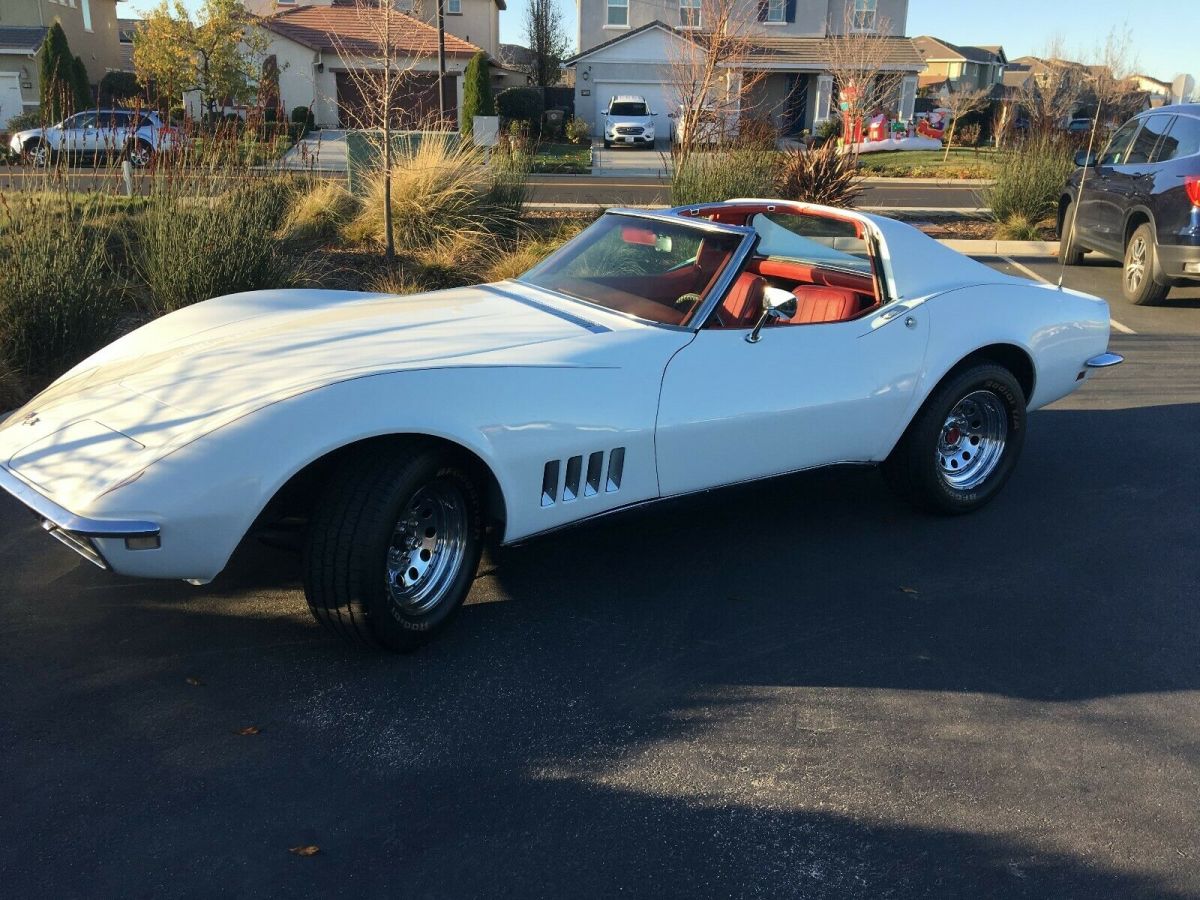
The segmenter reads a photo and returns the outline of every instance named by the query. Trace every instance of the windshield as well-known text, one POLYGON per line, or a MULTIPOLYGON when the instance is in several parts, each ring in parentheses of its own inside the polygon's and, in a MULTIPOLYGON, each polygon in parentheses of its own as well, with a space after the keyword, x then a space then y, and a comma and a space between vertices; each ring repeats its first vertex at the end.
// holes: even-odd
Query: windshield
POLYGON ((609 111, 612 116, 635 116, 640 117, 648 115, 648 111, 645 103, 635 102, 621 102, 612 104, 609 111))
POLYGON ((763 256, 792 259, 863 274, 871 274, 872 269, 869 248, 866 242, 859 234, 855 223, 821 216, 774 213, 754 214, 749 223, 761 237, 756 253, 763 256))
POLYGON ((704 230, 686 222, 672 222, 608 213, 557 252, 517 280, 599 306, 661 324, 688 326, 741 242, 743 236, 704 230))

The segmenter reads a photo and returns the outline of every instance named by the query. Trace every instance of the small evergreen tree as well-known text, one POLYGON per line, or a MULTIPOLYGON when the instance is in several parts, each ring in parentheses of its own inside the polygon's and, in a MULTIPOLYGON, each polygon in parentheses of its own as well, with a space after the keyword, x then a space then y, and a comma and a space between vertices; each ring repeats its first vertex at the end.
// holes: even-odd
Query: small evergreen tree
POLYGON ((487 54, 481 51, 473 56, 469 62, 464 75, 464 102, 460 125, 460 132, 468 137, 473 135, 473 116, 495 116, 495 105, 490 84, 490 74, 487 54))
POLYGON ((88 72, 85 64, 80 56, 75 56, 72 65, 72 86, 74 98, 74 110, 79 111, 88 109, 94 106, 88 72))
POLYGON ((77 82, 75 58, 71 52, 68 41, 60 23, 56 20, 49 29, 38 54, 41 110, 47 122, 57 123, 72 112, 79 98, 76 89, 77 82))

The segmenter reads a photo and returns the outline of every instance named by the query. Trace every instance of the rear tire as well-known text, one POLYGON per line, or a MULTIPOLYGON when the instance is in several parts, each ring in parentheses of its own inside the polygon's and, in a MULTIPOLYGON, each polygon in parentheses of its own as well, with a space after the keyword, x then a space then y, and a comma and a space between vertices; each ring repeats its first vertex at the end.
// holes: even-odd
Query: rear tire
POLYGON ((1064 209, 1059 231, 1059 245, 1058 258, 1061 265, 1079 266, 1083 262, 1084 251, 1080 249, 1075 241, 1075 203, 1070 201, 1064 209))
POLYGON ((139 139, 130 145, 128 152, 128 158, 133 168, 143 168, 149 165, 153 157, 154 151, 152 146, 148 142, 139 139))
POLYGON ((1169 286, 1160 282, 1156 273, 1157 264, 1154 231, 1149 223, 1143 223, 1133 232, 1126 246, 1124 258, 1124 269, 1122 275, 1122 291, 1125 298, 1134 305, 1145 306, 1157 305, 1165 299, 1169 290, 1169 286))
POLYGON ((611 149, 612 145, 610 141, 606 139, 603 141, 603 145, 605 149, 611 149))
POLYGON ((44 168, 49 166, 53 160, 50 148, 42 140, 33 140, 25 149, 25 155, 30 165, 36 168, 44 168))
POLYGON ((962 514, 981 508, 999 492, 1013 471, 1023 445, 1026 426, 1026 401, 1020 385, 1006 367, 984 362, 949 376, 929 397, 881 468, 885 479, 896 492, 920 509, 943 514, 962 514))
POLYGON ((483 544, 483 513, 479 491, 467 468, 447 454, 418 444, 369 447, 337 471, 326 488, 310 524, 304 563, 304 588, 312 615, 325 627, 352 643, 405 652, 421 646, 446 627, 465 599, 473 583, 483 544))

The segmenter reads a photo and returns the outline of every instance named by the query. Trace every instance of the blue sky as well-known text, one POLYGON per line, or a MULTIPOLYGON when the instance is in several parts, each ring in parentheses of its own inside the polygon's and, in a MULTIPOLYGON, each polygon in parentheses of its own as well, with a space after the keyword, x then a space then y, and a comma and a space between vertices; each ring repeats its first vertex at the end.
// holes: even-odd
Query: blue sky
MULTIPOLYGON (((1184 71, 1200 77, 1200 50, 1197 43, 1197 17, 1183 12, 1190 4, 1176 0, 1146 0, 1138 5, 1114 0, 953 0, 909 0, 908 35, 930 34, 960 44, 1002 44, 1010 58, 1040 53, 1053 35, 1061 35, 1068 53, 1080 59, 1094 54, 1112 27, 1130 26, 1140 71, 1167 81, 1184 71)), ((501 35, 504 42, 524 43, 524 19, 528 0, 508 0, 508 11, 501 13, 501 35)), ((576 0, 559 0, 568 33, 573 39, 576 28, 576 0)), ((153 0, 132 0, 128 10, 133 13, 155 6, 153 0)), ((192 9, 199 5, 198 0, 186 0, 192 9)))

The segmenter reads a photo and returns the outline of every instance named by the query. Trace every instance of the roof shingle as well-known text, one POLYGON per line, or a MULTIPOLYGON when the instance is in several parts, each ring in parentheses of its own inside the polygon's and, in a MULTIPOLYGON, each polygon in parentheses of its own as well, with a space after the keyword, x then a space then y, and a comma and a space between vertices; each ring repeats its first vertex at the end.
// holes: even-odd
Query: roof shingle
MULTIPOLYGON (((297 43, 320 51, 367 56, 379 54, 382 39, 377 22, 381 12, 376 8, 347 5, 301 7, 282 11, 258 21, 262 27, 297 43)), ((437 54, 437 29, 403 13, 391 11, 391 39, 395 50, 417 56, 432 56, 437 54)), ((481 49, 447 32, 445 36, 445 52, 451 56, 471 56, 481 49)))
POLYGON ((40 48, 48 29, 41 26, 2 26, 0 30, 0 48, 12 50, 26 50, 30 52, 35 52, 40 48))

